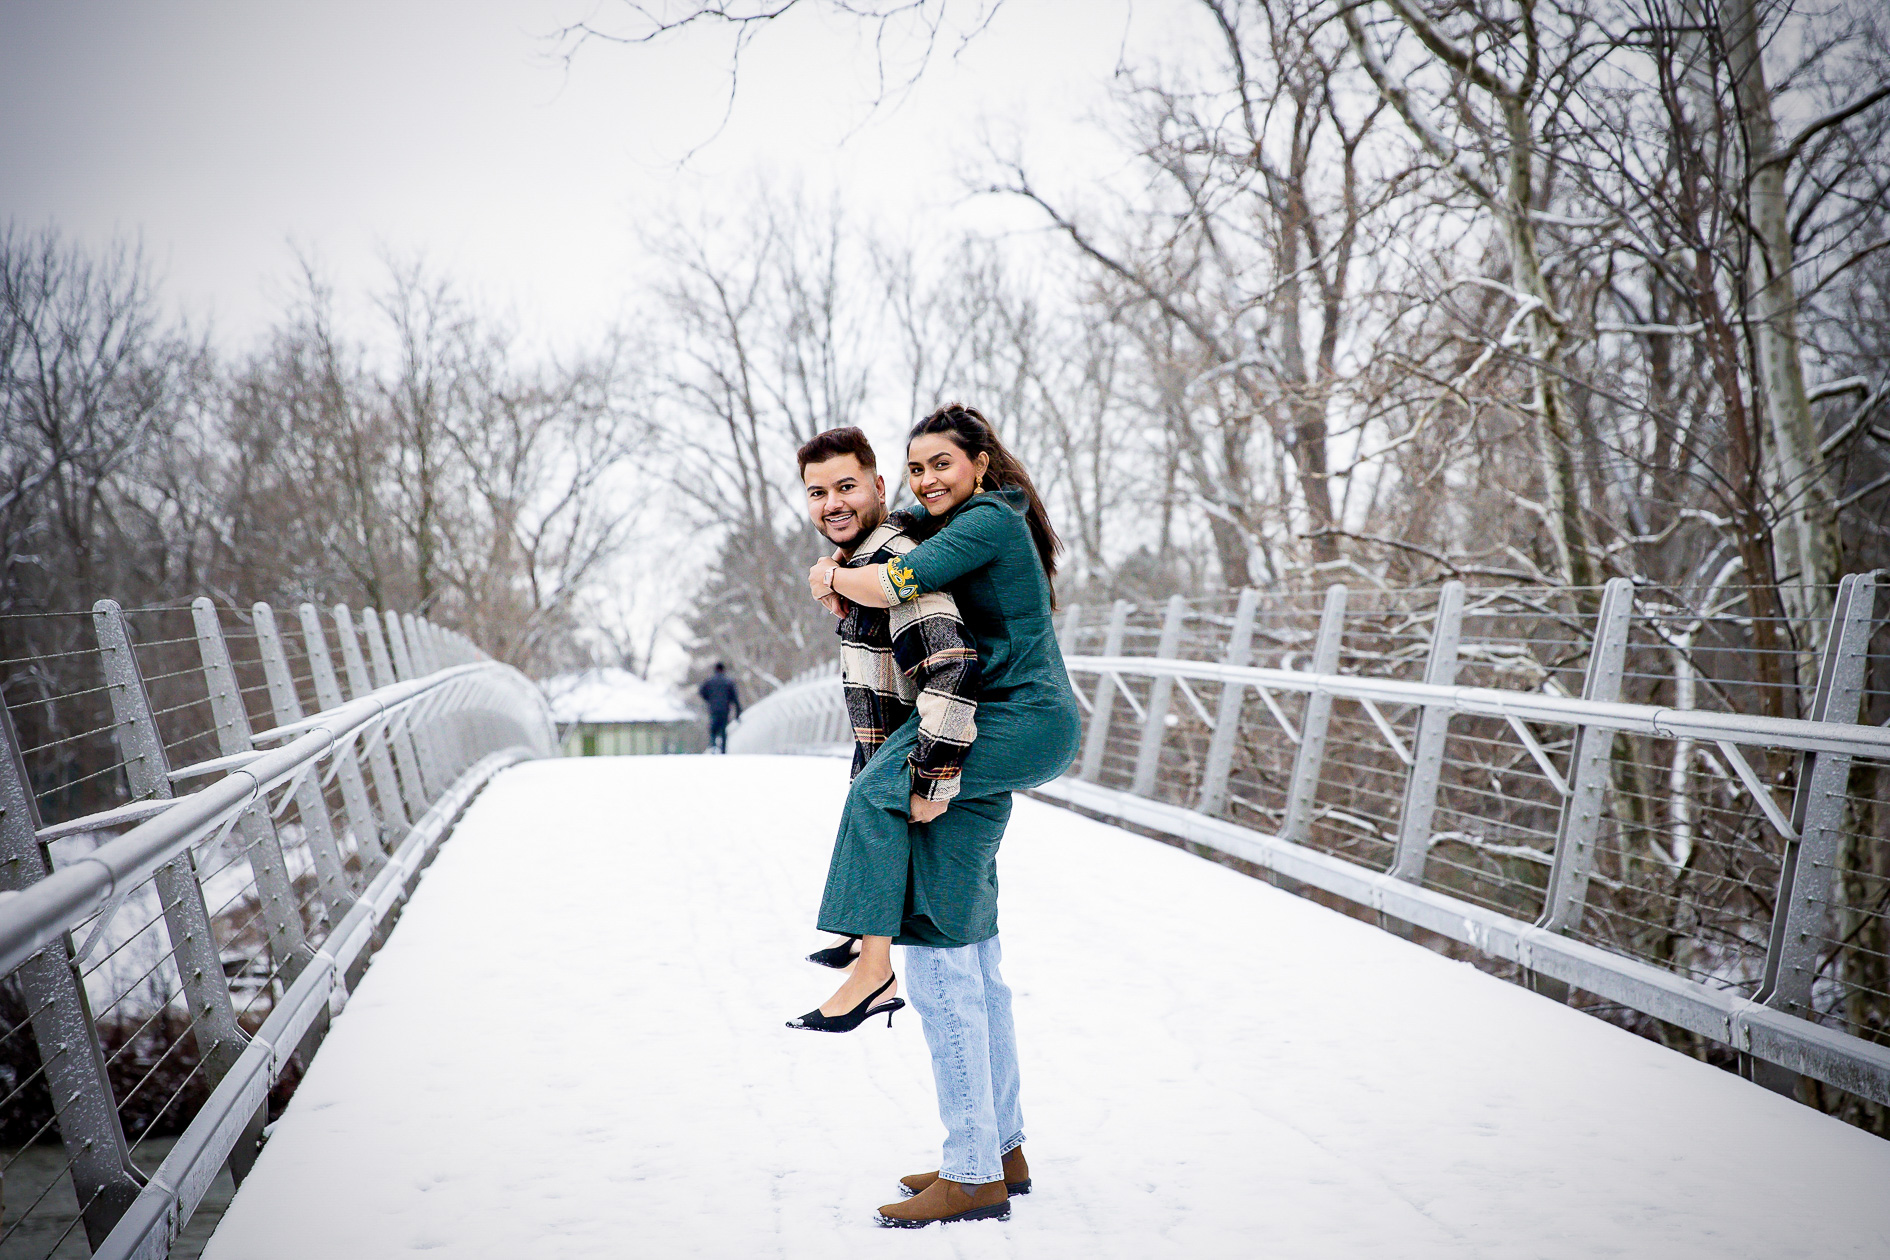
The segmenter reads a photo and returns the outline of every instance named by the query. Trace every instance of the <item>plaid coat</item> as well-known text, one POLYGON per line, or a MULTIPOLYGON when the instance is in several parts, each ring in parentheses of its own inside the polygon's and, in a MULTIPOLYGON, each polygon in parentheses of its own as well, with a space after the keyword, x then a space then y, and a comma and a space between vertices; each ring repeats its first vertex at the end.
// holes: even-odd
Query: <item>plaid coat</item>
POLYGON ((892 936, 898 944, 950 949, 987 940, 997 933, 997 854, 1011 814, 1013 794, 1042 784, 1063 773, 1077 756, 1081 735, 1080 713, 1054 633, 1050 588, 1027 522, 1028 498, 1020 492, 1002 488, 979 493, 937 522, 921 522, 913 533, 931 536, 878 567, 883 583, 899 587, 893 597, 906 604, 949 589, 979 657, 977 736, 964 759, 958 792, 949 809, 929 824, 913 825, 909 820, 907 766, 918 736, 916 720, 895 729, 853 782, 840 823, 817 926, 837 933, 892 936))
MULTIPOLYGON (((977 732, 976 713, 981 671, 976 649, 952 595, 941 591, 921 596, 885 610, 852 605, 836 627, 841 640, 842 681, 856 744, 852 770, 856 777, 890 734, 918 712, 917 742, 907 761, 912 773, 912 793, 932 801, 949 801, 958 794, 962 762, 977 732)), ((893 520, 877 527, 843 564, 849 567, 883 566, 918 545, 893 520)))

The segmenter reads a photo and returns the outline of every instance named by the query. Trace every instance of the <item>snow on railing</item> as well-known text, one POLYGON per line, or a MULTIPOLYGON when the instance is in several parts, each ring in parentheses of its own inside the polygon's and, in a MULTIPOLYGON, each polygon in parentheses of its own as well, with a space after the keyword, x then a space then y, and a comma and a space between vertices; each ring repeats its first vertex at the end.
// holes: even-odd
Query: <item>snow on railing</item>
MULTIPOLYGON (((1474 956, 1511 965, 1537 990, 1625 1007, 1736 1050, 1762 1084, 1791 1091, 1800 1073, 1879 1104, 1890 1103, 1890 912, 1890 676, 1889 630, 1881 572, 1844 578, 1817 652, 1753 590, 1643 591, 1622 579, 1590 592, 1546 588, 1248 591, 1063 612, 1059 638, 1087 720, 1085 744, 1071 775, 1041 790, 1043 797, 1230 856, 1449 939, 1474 956)), ((740 752, 826 750, 846 740, 846 715, 837 677, 800 680, 750 711, 740 752)))
POLYGON ((447 829, 488 779, 514 761, 554 753, 554 731, 539 688, 459 635, 412 616, 301 605, 294 626, 280 626, 266 603, 241 612, 198 601, 130 610, 102 600, 89 613, 6 617, 0 629, 8 675, 0 747, 0 970, 13 997, 1 1011, 13 1154, 0 1169, 10 1200, 0 1254, 52 1255, 81 1223, 95 1256, 163 1256, 224 1164, 240 1181, 257 1157, 271 1087, 307 1059, 447 829), (64 1144, 66 1163, 50 1180, 23 1159, 51 1136, 64 1144), (145 1146, 157 1133, 182 1133, 166 1154, 145 1146), (51 1191, 68 1179, 76 1204, 51 1191), (47 1179, 35 1199, 15 1189, 47 1179))

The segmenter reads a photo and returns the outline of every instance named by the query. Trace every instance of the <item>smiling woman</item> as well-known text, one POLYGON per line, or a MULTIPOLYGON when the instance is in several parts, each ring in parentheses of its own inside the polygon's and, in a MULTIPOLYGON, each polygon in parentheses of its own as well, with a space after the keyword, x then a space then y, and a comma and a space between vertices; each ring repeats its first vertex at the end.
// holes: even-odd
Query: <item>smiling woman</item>
POLYGON ((928 513, 938 517, 955 508, 983 487, 983 479, 991 464, 989 453, 982 452, 973 457, 952 437, 935 433, 921 433, 912 439, 908 452, 907 478, 915 497, 928 513))

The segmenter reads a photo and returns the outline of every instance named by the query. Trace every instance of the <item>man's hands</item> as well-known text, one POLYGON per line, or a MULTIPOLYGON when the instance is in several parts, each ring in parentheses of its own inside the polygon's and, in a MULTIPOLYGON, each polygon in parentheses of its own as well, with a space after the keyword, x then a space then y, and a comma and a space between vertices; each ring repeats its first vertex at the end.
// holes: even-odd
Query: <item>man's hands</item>
POLYGON ((821 557, 809 570, 809 585, 812 596, 836 617, 843 617, 848 609, 844 598, 832 591, 832 574, 839 566, 832 557, 821 557))
POLYGON ((832 574, 839 566, 832 557, 823 556, 816 561, 809 571, 808 577, 811 594, 818 600, 832 592, 832 574))
POLYGON ((909 817, 913 823, 927 823, 942 815, 948 807, 950 801, 932 801, 913 793, 909 802, 909 817))

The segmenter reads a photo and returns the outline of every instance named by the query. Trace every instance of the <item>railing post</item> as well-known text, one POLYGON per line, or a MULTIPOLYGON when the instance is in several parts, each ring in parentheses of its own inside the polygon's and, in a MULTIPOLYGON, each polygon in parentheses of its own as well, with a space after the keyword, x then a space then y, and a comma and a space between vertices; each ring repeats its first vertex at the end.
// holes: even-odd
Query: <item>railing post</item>
MULTIPOLYGON (((1082 758, 1081 779, 1093 782, 1099 777, 1108 735, 1117 683, 1113 674, 1105 670, 1098 675, 1082 758)), ((1120 655, 1130 603, 1124 600, 1116 600, 1113 606, 1107 629, 1102 655, 1109 658, 1120 655)))
MULTIPOLYGON (((1131 789, 1135 795, 1148 796, 1153 793, 1174 685, 1173 677, 1163 675, 1152 678, 1131 789)), ((1185 599, 1177 593, 1167 601, 1156 654, 1157 659, 1173 660, 1178 652, 1180 635, 1186 611, 1185 599)))
MULTIPOLYGON (((1593 867, 1595 842, 1600 830, 1614 731, 1577 725, 1574 735, 1566 796, 1562 808, 1544 907, 1538 926, 1551 931, 1566 932, 1579 927, 1584 911, 1587 887, 1593 867)), ((1615 578, 1605 585, 1583 689, 1583 699, 1610 702, 1619 700, 1633 608, 1633 584, 1625 578, 1615 578)))
MULTIPOLYGON (((391 755, 391 723, 383 723, 377 730, 366 735, 368 763, 381 809, 381 825, 388 833, 389 848, 411 829, 391 755)), ((346 604, 337 604, 332 612, 347 674, 350 698, 359 699, 371 693, 375 686, 361 651, 351 610, 346 604)))
MULTIPOLYGON (((277 959, 285 984, 294 981, 313 956, 276 828, 266 801, 256 801, 240 814, 236 827, 252 870, 260 903, 259 916, 272 958, 277 959)), ((191 610, 220 756, 232 756, 253 750, 253 734, 214 603, 201 596, 192 603, 191 610)))
MULTIPOLYGON (((469 734, 467 721, 464 715, 455 713, 442 724, 441 731, 447 748, 451 771, 449 778, 454 779, 476 759, 469 750, 469 734)), ((425 643, 429 672, 436 672, 448 668, 450 664, 447 654, 443 649, 442 631, 424 618, 415 623, 425 643)))
MULTIPOLYGON (((388 738, 393 747, 405 804, 409 818, 416 822, 428 811, 429 795, 421 774, 421 765, 408 725, 400 716, 388 719, 388 738)), ((391 686, 398 682, 383 634, 380 614, 374 608, 365 608, 361 614, 363 631, 367 638, 376 687, 391 686)))
MULTIPOLYGON (((355 850, 361 866, 361 887, 365 887, 386 863, 386 856, 360 767, 358 746, 351 741, 332 754, 337 760, 337 774, 349 827, 355 838, 355 850)), ((323 710, 338 708, 345 703, 318 612, 314 604, 304 602, 298 611, 317 700, 323 710)))
MULTIPOLYGON (((1282 839, 1304 844, 1310 839, 1312 816, 1323 759, 1333 697, 1321 690, 1308 693, 1282 828, 1282 839)), ((1322 674, 1338 672, 1348 589, 1342 584, 1335 584, 1327 589, 1314 654, 1312 672, 1322 674)))
MULTIPOLYGON (((456 715, 444 713, 432 727, 434 747, 442 763, 442 786, 450 785, 467 763, 462 757, 459 723, 456 715)), ((423 618, 408 614, 403 618, 417 674, 424 676, 444 670, 445 665, 438 652, 434 627, 423 618)))
MULTIPOLYGON (((458 767, 450 719, 443 716, 431 720, 426 737, 432 753, 437 790, 443 792, 456 776, 458 767)), ((401 624, 415 677, 424 677, 437 671, 439 667, 431 651, 425 632, 425 622, 409 613, 401 615, 401 624)))
MULTIPOLYGON (((1221 689, 1215 724, 1203 772, 1201 791, 1196 810, 1211 817, 1220 815, 1225 805, 1226 793, 1245 695, 1245 685, 1227 682, 1221 689)), ((1223 662, 1229 666, 1244 667, 1251 662, 1251 641, 1259 594, 1252 588, 1244 588, 1240 593, 1223 662)))
POLYGON ((382 611, 386 639, 397 681, 414 681, 418 676, 412 657, 407 650, 400 615, 392 611, 382 611))
MULTIPOLYGON (((138 1195, 142 1180, 133 1170, 108 1071, 68 931, 34 954, 15 971, 37 1044, 90 1245, 96 1249, 138 1195)), ((22 892, 54 871, 48 854, 36 835, 42 823, 9 713, 0 702, 0 891, 22 892)))
MULTIPOLYGON (((1413 740, 1412 759, 1402 808, 1396 854, 1390 874, 1414 883, 1422 883, 1440 780, 1451 710, 1447 706, 1425 705, 1420 711, 1413 740)), ((1465 588, 1461 581, 1450 581, 1441 590, 1424 677, 1425 684, 1450 687, 1456 680, 1465 588)))
MULTIPOLYGON (((485 720, 476 710, 455 710, 453 719, 448 728, 451 735, 455 778, 478 759, 482 725, 485 720)), ((426 622, 433 658, 438 669, 453 669, 458 663, 454 658, 450 643, 444 631, 426 622)))
MULTIPOLYGON (((1788 837, 1781 869, 1763 981, 1756 1000, 1774 1009, 1808 1019, 1814 1014, 1811 999, 1823 949, 1821 935, 1832 901, 1832 875, 1838 864, 1845 795, 1852 758, 1845 753, 1819 752, 1801 756, 1791 816, 1795 839, 1788 837)), ((1876 591, 1883 570, 1843 577, 1838 590, 1809 717, 1812 721, 1854 723, 1859 720, 1865 684, 1869 642, 1874 625, 1876 591)), ((1749 1073, 1756 1079, 1788 1093, 1796 1075, 1775 1068, 1771 1073, 1749 1073)))
MULTIPOLYGON (((237 1021, 218 945, 200 885, 193 851, 188 850, 157 870, 153 876, 206 1080, 213 1088, 237 1062, 248 1039, 237 1021)), ((168 760, 119 605, 110 599, 94 604, 93 619, 128 783, 135 799, 172 797, 168 760)), ((253 1164, 258 1150, 254 1140, 239 1140, 229 1157, 233 1177, 240 1181, 253 1164)), ((260 1138, 258 1119, 251 1123, 260 1138)))
POLYGON ((402 613, 399 618, 416 677, 423 677, 436 670, 423 633, 423 622, 411 613, 402 613))
MULTIPOLYGON (((293 791, 297 809, 322 894, 329 928, 339 921, 357 898, 344 866, 319 779, 320 765, 313 765, 295 779, 293 791)), ((305 716, 271 605, 258 601, 251 608, 274 719, 279 726, 298 722, 305 716)))
POLYGON ((1058 634, 1058 645, 1061 654, 1066 657, 1074 654, 1077 633, 1080 623, 1082 605, 1071 605, 1065 611, 1058 634))
MULTIPOLYGON (((415 748, 423 786, 429 800, 438 800, 448 786, 429 730, 423 727, 421 712, 426 706, 426 701, 408 707, 405 727, 415 748)), ((409 650, 401 616, 391 611, 383 612, 388 644, 391 651, 398 679, 402 681, 416 681, 422 676, 409 650)))

